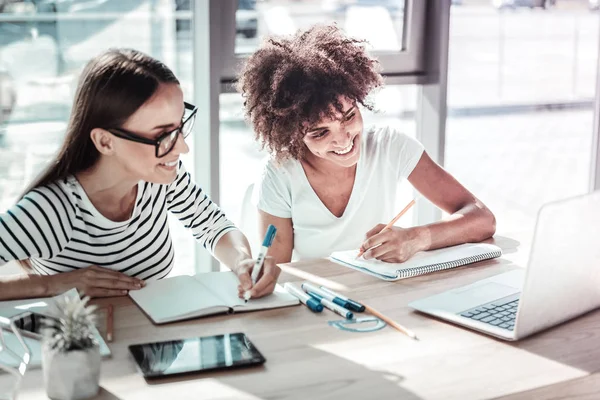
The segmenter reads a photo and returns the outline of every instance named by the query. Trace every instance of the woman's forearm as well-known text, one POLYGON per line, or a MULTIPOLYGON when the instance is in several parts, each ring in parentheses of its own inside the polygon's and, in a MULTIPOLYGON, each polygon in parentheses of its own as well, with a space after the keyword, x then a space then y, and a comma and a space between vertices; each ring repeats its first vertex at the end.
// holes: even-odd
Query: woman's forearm
POLYGON ((423 226, 415 227, 421 246, 421 250, 431 250, 469 242, 480 242, 490 237, 495 233, 496 223, 493 213, 480 202, 475 203, 471 203, 451 215, 445 220, 423 226))
POLYGON ((241 260, 252 258, 250 246, 247 239, 240 230, 234 230, 227 233, 222 237, 220 238, 215 247, 214 254, 217 259, 233 271, 237 272, 236 269, 241 260))
POLYGON ((27 299, 25 298, 45 297, 51 294, 49 289, 50 285, 51 276, 32 275, 24 274, 19 274, 0 277, 0 300, 27 299))

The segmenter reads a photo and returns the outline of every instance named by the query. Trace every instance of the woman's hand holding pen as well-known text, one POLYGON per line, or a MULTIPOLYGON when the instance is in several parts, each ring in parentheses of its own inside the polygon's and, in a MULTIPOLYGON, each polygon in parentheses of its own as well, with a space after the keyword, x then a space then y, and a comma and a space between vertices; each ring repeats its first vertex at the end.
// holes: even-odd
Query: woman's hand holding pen
POLYGON ((97 266, 91 266, 74 271, 48 276, 48 290, 49 294, 58 294, 75 287, 79 292, 91 297, 101 297, 122 296, 127 295, 129 290, 136 290, 146 286, 143 280, 129 276, 120 272, 97 266))
POLYGON ((252 280, 251 276, 256 260, 248 258, 239 262, 235 272, 237 273, 240 284, 238 287, 238 294, 240 298, 244 298, 244 293, 249 290, 252 298, 258 298, 272 293, 274 289, 281 271, 281 269, 276 265, 275 260, 271 257, 267 256, 264 260, 263 266, 257 280, 256 284, 252 286, 252 280))
POLYGON ((399 263, 406 261, 416 253, 426 249, 426 244, 422 232, 423 227, 404 228, 393 226, 387 229, 385 224, 379 224, 365 234, 367 239, 362 243, 361 250, 365 252, 363 256, 366 260, 374 258, 384 262, 399 263))

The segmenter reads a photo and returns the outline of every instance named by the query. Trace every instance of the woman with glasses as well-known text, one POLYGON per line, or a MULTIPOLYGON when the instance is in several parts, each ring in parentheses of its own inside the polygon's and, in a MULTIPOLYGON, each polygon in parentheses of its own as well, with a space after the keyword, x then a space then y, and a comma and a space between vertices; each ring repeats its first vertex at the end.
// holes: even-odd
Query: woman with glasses
POLYGON ((55 295, 73 287, 92 297, 124 295, 143 286, 145 281, 159 279, 168 275, 174 265, 174 251, 167 220, 168 213, 175 215, 202 245, 237 274, 240 280, 239 294, 250 289, 252 297, 261 297, 273 291, 279 271, 271 258, 266 259, 262 274, 253 287, 249 273, 254 263, 247 239, 193 181, 178 157, 190 151, 184 139, 192 132, 197 108, 183 101, 183 93, 176 76, 162 63, 138 51, 117 49, 105 52, 89 62, 81 75, 64 141, 61 148, 46 170, 30 185, 16 205, 0 216, 0 265, 16 259, 33 274, 0 278, 0 300, 55 295))

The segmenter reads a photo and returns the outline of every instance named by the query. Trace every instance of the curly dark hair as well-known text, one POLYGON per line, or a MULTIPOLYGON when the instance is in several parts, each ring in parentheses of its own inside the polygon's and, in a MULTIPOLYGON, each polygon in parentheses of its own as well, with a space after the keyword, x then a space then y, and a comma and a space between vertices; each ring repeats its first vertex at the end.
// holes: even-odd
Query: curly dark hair
POLYGON ((344 112, 338 97, 343 96, 372 110, 374 106, 367 101, 367 97, 372 90, 383 85, 379 62, 367 54, 364 40, 349 38, 335 25, 316 25, 305 31, 299 31, 293 36, 267 38, 256 52, 248 59, 241 72, 237 84, 237 89, 244 97, 245 116, 253 126, 257 140, 280 160, 291 158, 298 160, 303 157, 305 149, 303 139, 307 127, 312 126, 324 118, 336 118, 336 112, 344 112))

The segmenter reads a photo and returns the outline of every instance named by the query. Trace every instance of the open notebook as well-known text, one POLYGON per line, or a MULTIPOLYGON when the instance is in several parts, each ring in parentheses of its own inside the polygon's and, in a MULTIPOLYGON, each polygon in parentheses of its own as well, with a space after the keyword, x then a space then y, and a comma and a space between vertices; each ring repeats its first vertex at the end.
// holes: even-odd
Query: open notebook
POLYGON ((368 261, 362 258, 357 259, 358 250, 331 253, 330 259, 335 262, 361 271, 385 280, 391 281, 426 274, 431 272, 453 268, 501 256, 502 252, 500 248, 494 245, 481 243, 469 243, 430 251, 420 252, 415 255, 404 263, 388 263, 373 259, 368 261))
POLYGON ((210 272, 191 276, 185 275, 150 282, 142 289, 128 292, 133 300, 155 324, 161 324, 186 319, 222 313, 252 311, 290 306, 299 304, 298 299, 285 291, 281 286, 277 285, 273 294, 257 299, 251 299, 246 303, 238 297, 238 288, 239 282, 236 275, 232 272, 210 272))

